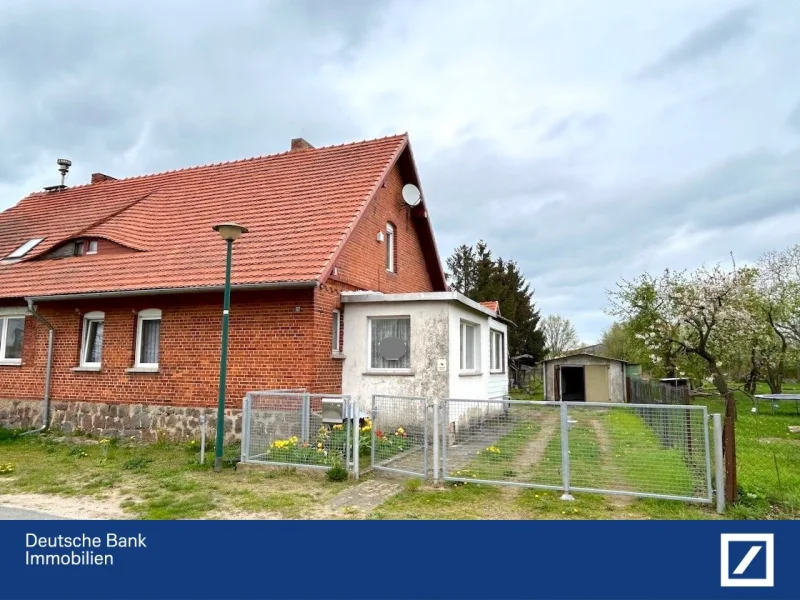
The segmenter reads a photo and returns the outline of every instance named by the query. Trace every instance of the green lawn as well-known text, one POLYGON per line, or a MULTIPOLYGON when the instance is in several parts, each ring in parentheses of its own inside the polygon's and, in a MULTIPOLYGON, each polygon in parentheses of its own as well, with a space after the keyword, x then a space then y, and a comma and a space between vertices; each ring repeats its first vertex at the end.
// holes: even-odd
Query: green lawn
MULTIPOLYGON (((736 510, 747 516, 751 514, 795 518, 800 517, 800 434, 789 432, 789 426, 800 426, 800 416, 796 412, 795 402, 780 402, 774 415, 768 400, 760 401, 758 414, 752 412, 753 403, 744 393, 736 392, 738 418, 735 425, 736 431, 737 469, 740 496, 736 510)), ((694 403, 707 405, 710 412, 725 413, 722 401, 716 398, 696 397, 694 403)), ((785 384, 782 393, 800 393, 800 384, 785 384)), ((765 384, 758 384, 757 394, 770 393, 765 384)))
MULTIPOLYGON (((312 515, 322 502, 349 486, 353 482, 333 483, 311 473, 288 470, 258 472, 236 471, 230 459, 221 473, 212 472, 213 453, 207 454, 205 466, 198 463, 198 444, 159 443, 143 446, 134 442, 102 441, 77 437, 57 438, 51 434, 17 437, 0 428, 0 502, 4 494, 34 493, 68 497, 85 497, 97 502, 113 502, 131 517, 149 519, 221 518, 233 513, 245 517, 263 513, 267 516, 290 518, 312 515)), ((235 458, 240 451, 236 445, 225 448, 227 459, 235 458)))

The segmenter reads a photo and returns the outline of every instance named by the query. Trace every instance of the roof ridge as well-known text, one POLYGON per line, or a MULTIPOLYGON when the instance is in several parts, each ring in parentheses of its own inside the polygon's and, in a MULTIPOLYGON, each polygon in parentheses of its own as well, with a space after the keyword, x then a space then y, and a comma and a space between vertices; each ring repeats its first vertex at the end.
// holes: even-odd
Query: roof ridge
MULTIPOLYGON (((119 182, 142 180, 146 178, 194 171, 207 168, 244 163, 257 160, 280 157, 292 154, 300 154, 290 149, 282 152, 217 162, 190 166, 158 172, 119 178, 103 183, 113 185, 119 182)), ((303 154, 314 152, 341 148, 363 144, 378 142, 395 138, 400 139, 408 137, 408 132, 344 143, 310 148, 302 151, 303 154)), ((95 185, 90 183, 71 186, 62 191, 82 189, 95 185)), ((29 193, 29 196, 52 193, 43 191, 29 193)))

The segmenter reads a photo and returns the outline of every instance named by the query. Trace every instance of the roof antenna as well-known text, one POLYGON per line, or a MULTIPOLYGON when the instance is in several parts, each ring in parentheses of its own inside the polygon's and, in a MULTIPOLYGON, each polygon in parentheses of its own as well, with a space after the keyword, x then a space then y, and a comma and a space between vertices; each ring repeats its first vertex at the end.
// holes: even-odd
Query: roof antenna
POLYGON ((58 165, 59 165, 59 169, 58 169, 61 174, 61 188, 65 187, 65 178, 68 173, 72 163, 69 159, 60 158, 56 160, 58 165))

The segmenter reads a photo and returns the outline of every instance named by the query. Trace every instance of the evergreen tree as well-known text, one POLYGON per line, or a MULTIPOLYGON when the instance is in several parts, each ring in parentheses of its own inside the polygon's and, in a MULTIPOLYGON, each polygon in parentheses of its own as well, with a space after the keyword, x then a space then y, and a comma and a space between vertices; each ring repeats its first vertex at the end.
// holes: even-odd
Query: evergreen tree
POLYGON ((450 286, 476 302, 498 300, 501 315, 515 323, 509 329, 508 337, 509 355, 530 354, 538 360, 544 356, 544 337, 539 327, 540 315, 533 301, 533 293, 515 261, 507 261, 501 258, 493 259, 491 251, 486 243, 482 239, 474 246, 463 245, 457 248, 447 262, 450 286))

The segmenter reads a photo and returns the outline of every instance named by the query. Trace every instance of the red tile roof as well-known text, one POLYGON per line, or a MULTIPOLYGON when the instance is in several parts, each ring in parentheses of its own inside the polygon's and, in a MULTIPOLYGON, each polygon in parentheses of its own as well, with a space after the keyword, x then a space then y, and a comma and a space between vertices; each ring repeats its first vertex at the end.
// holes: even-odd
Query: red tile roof
POLYGON ((484 301, 479 304, 495 312, 499 313, 499 301, 484 301))
POLYGON ((19 263, 0 265, 0 298, 179 288, 215 287, 224 284, 224 243, 210 228, 217 223, 231 221, 247 226, 250 231, 234 244, 233 285, 278 284, 296 282, 320 282, 365 207, 379 187, 387 172, 409 146, 406 134, 373 140, 274 155, 73 187, 57 192, 34 193, 0 215, 0 257, 4 257, 34 237, 45 239, 19 263), (98 254, 55 260, 36 260, 52 249, 73 238, 102 237, 139 251, 109 255, 98 254))

